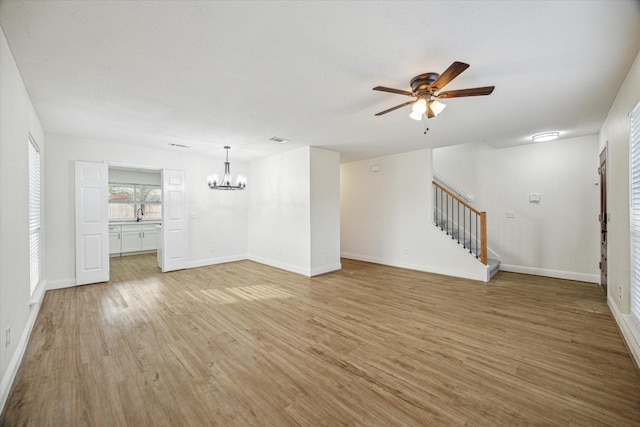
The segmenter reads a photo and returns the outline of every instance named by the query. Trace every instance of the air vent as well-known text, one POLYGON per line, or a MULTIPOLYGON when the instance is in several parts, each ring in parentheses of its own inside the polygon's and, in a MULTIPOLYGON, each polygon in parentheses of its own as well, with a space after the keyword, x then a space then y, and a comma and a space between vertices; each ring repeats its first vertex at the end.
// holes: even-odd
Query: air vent
POLYGON ((191 147, 183 144, 173 143, 169 143, 168 145, 174 147, 181 148, 185 148, 187 149, 191 147))
POLYGON ((291 141, 287 139, 274 136, 274 137, 269 138, 269 141, 272 142, 283 144, 284 143, 290 142, 291 141))

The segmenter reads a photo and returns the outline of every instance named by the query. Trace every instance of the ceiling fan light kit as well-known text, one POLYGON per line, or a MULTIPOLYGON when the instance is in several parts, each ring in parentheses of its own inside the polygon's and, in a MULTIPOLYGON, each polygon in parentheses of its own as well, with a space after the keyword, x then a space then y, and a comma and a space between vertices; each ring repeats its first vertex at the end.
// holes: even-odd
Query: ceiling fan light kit
POLYGON ((544 142, 554 140, 559 138, 559 132, 555 131, 551 132, 547 132, 539 134, 533 135, 532 137, 532 141, 535 142, 544 142))
POLYGON ((435 117, 443 111, 446 105, 437 101, 437 99, 442 99, 475 96, 482 96, 491 94, 495 87, 491 86, 456 90, 440 92, 445 86, 470 66, 468 64, 460 62, 455 62, 441 74, 435 73, 427 73, 421 74, 410 80, 411 92, 403 90, 379 86, 374 87, 373 90, 382 91, 417 98, 412 100, 380 112, 374 115, 379 116, 408 105, 412 105, 412 112, 410 116, 412 119, 421 120, 424 114, 429 118, 435 117))
POLYGON ((239 175, 235 185, 232 184, 232 180, 230 172, 230 163, 228 159, 228 152, 230 148, 228 145, 223 148, 226 150, 226 159, 225 164, 224 175, 222 181, 219 181, 218 176, 214 174, 209 176, 207 179, 207 182, 210 189, 221 190, 244 190, 246 186, 247 181, 245 177, 239 175))

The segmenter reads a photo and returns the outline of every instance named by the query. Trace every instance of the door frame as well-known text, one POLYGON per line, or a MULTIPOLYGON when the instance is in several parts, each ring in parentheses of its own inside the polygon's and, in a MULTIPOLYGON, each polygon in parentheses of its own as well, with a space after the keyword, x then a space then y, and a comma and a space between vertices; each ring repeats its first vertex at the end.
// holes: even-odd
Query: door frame
MULTIPOLYGON (((147 165, 105 160, 99 161, 88 161, 76 160, 74 164, 85 163, 93 163, 103 165, 106 167, 107 172, 103 190, 107 197, 106 205, 103 213, 107 219, 102 230, 107 237, 106 243, 108 246, 108 171, 109 167, 115 167, 133 169, 142 169, 152 171, 159 171, 162 177, 165 169, 160 167, 147 165)), ((109 251, 107 246, 107 250, 102 253, 102 260, 106 265, 106 278, 102 277, 97 281, 92 281, 79 283, 78 279, 77 266, 76 269, 76 284, 83 284, 98 283, 110 280, 109 264, 110 260, 109 251)), ((79 256, 81 256, 81 249, 77 243, 80 227, 77 213, 75 218, 76 238, 76 265, 79 256)), ((183 206, 183 212, 187 213, 186 188, 186 172, 182 170, 185 181, 185 196, 182 200, 183 206)), ((78 191, 77 184, 74 184, 76 206, 80 200, 80 196, 78 191)), ((158 238, 163 240, 164 249, 164 253, 168 253, 166 246, 171 243, 169 239, 164 239, 160 236, 158 238)), ((188 234, 185 232, 183 242, 185 249, 188 243, 188 234)), ((164 223, 165 201, 163 196, 162 204, 163 220, 164 223)), ((161 185, 163 189, 164 196, 164 180, 161 178, 161 185)), ((161 234, 166 232, 163 226, 161 234)), ((181 268, 186 268, 186 258, 185 265, 181 268)), ((75 167, 77 172, 77 165, 75 167)))

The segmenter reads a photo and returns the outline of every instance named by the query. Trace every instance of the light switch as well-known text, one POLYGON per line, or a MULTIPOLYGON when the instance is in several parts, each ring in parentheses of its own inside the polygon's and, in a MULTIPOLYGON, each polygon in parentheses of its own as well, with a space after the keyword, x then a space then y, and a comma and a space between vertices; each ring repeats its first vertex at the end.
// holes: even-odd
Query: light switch
POLYGON ((192 212, 191 215, 191 219, 196 219, 196 215, 197 216, 195 212, 192 212))
POLYGON ((515 214, 514 211, 506 211, 506 217, 509 218, 515 218, 515 214))

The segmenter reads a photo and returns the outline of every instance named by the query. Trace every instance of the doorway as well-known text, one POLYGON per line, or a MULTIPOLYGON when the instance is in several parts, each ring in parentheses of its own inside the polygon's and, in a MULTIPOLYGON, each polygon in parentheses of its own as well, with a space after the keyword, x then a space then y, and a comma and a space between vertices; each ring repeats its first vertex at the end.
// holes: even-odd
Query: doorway
POLYGON ((608 220, 607 215, 607 190, 606 173, 607 145, 599 155, 599 168, 598 168, 600 188, 600 212, 599 217, 601 237, 601 246, 600 275, 600 285, 604 291, 605 295, 607 295, 607 265, 608 261, 607 256, 607 226, 608 220))
MULTIPOLYGON (((105 162, 97 162, 75 161, 76 272, 76 285, 105 282, 110 280, 109 219, 109 190, 108 167, 105 162)), ((158 263, 163 272, 187 268, 188 237, 186 215, 187 210, 186 199, 186 175, 184 171, 141 167, 148 170, 158 170, 161 177, 161 228, 157 230, 157 239, 158 263)), ((134 168, 140 167, 119 164, 114 166, 134 168)))

